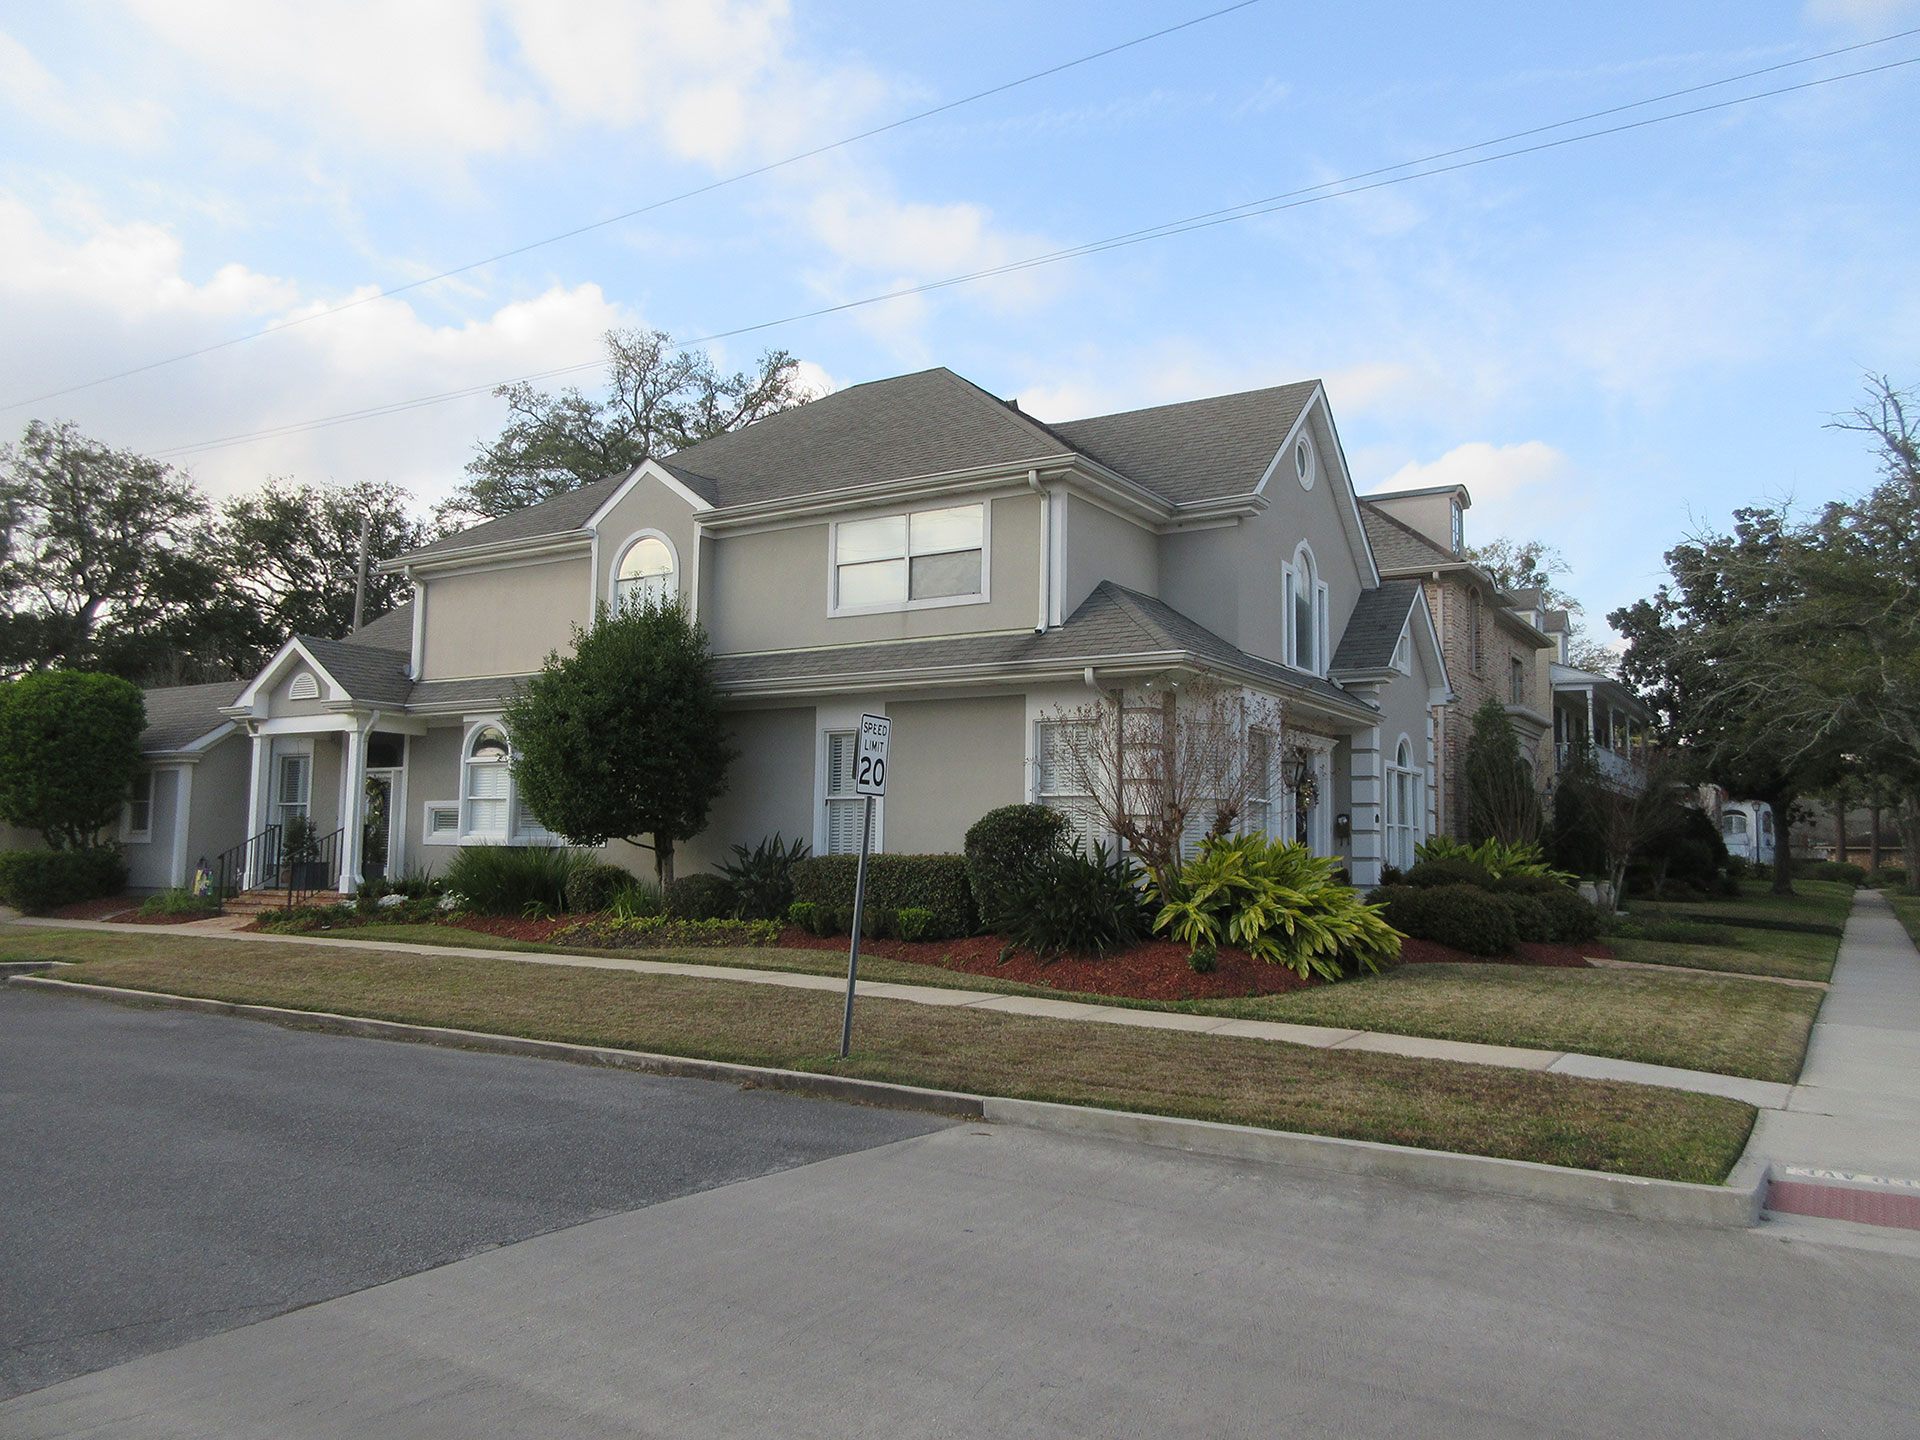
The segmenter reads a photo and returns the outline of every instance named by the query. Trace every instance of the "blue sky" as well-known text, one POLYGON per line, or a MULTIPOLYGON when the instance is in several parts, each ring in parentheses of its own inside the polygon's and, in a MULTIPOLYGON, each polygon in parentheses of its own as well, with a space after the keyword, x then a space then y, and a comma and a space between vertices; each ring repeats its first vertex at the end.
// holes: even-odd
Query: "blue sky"
MULTIPOLYGON (((1920 65, 714 345, 727 364, 780 344, 835 386, 943 363, 1049 420, 1322 376, 1362 489, 1463 480, 1476 494, 1469 535, 1547 539, 1570 557, 1572 585, 1595 615, 1651 591, 1674 540, 1756 498, 1815 503, 1871 482, 1859 438, 1823 427, 1874 370, 1920 384, 1920 65)), ((83 0, 66 6, 0 4, 0 405, 226 339, 592 221, 1204 12, 1224 0, 942 6, 621 0, 410 0, 407 4, 83 0)), ((0 415, 0 433, 62 417, 115 444, 155 452, 589 360, 613 323, 708 335, 1387 165, 1917 26, 1920 4, 1897 0, 1563 6, 1263 3, 812 161, 269 337, 0 415)), ((275 476, 400 482, 431 503, 501 416, 483 396, 180 458, 211 492, 227 494, 275 476)), ((1701 96, 1710 100, 1920 55, 1918 36, 1701 96)))

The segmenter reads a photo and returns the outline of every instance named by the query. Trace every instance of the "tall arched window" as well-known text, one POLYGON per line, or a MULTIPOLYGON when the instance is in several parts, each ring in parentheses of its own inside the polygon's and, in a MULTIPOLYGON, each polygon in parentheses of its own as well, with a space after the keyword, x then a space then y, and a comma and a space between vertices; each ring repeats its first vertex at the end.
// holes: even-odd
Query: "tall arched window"
POLYGON ((508 838, 511 802, 511 751, 506 736, 497 727, 487 726, 475 732, 465 756, 463 796, 465 806, 464 831, 470 835, 503 841, 508 838))
POLYGON ((1403 736, 1397 747, 1393 764, 1389 768, 1387 791, 1387 862, 1403 870, 1411 868, 1416 859, 1415 849, 1423 831, 1423 797, 1420 773, 1414 768, 1411 743, 1403 736))
POLYGON ((1283 568, 1283 599, 1285 631, 1284 657, 1289 664, 1315 674, 1322 674, 1328 659, 1326 625, 1326 587, 1318 580, 1317 569, 1311 550, 1303 543, 1296 551, 1292 565, 1283 568))
POLYGON ((1482 673, 1483 663, 1481 630, 1482 626, 1482 607, 1480 594, 1477 589, 1470 589, 1468 595, 1467 620, 1467 649, 1470 670, 1476 674, 1482 673))
POLYGON ((664 604, 676 597, 674 555, 668 544, 658 536, 642 536, 631 544, 622 557, 615 581, 615 598, 617 608, 633 604, 664 604))

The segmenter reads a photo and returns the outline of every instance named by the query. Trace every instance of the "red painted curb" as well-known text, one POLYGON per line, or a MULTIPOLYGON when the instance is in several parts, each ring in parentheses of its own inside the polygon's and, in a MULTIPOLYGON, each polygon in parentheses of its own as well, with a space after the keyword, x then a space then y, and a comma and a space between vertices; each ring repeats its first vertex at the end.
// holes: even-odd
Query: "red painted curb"
POLYGON ((1773 1212, 1920 1231, 1920 1194, 1794 1181, 1773 1181, 1764 1208, 1773 1212))

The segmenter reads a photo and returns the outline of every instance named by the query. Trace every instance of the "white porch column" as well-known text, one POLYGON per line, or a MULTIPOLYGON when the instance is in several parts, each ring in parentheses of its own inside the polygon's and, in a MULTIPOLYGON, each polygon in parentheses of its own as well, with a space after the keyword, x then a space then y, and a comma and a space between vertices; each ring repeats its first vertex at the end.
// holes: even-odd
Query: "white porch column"
MULTIPOLYGON (((250 841, 266 828, 266 816, 271 796, 271 741, 269 737, 256 731, 251 737, 250 785, 246 836, 250 841)), ((253 889, 261 883, 261 872, 266 858, 259 844, 249 844, 244 859, 243 889, 253 889)))
POLYGON ((366 781, 369 740, 377 715, 368 715, 343 736, 346 753, 343 768, 346 789, 345 802, 342 808, 343 821, 339 889, 343 895, 354 893, 361 879, 362 855, 366 814, 366 781))
POLYGON ((1381 729, 1376 726, 1350 736, 1351 771, 1350 823, 1351 876, 1355 887, 1366 888, 1379 884, 1384 853, 1384 774, 1381 750, 1381 729))

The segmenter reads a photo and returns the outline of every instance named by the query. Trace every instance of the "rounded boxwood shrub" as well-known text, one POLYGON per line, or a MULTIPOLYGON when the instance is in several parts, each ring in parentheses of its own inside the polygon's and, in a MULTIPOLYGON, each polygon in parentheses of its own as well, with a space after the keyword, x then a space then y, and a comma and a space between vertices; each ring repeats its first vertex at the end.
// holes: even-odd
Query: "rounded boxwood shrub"
POLYGON ((702 921, 733 918, 738 902, 733 886, 723 877, 716 874, 696 873, 676 878, 666 886, 663 895, 665 914, 672 919, 702 921))
POLYGON ((1367 897, 1376 904, 1384 904, 1386 922, 1406 935, 1478 955, 1500 955, 1512 950, 1518 938, 1513 912, 1505 901, 1512 897, 1497 896, 1474 885, 1457 884, 1426 887, 1381 887, 1367 897))
POLYGON ((1477 862, 1460 857, 1451 856, 1421 861, 1406 873, 1405 884, 1417 888, 1429 888, 1465 884, 1488 890, 1493 884, 1491 873, 1477 862))
POLYGON ((606 910, 617 896, 635 887, 637 881, 631 872, 617 865, 589 862, 582 864, 567 877, 565 884, 565 897, 569 911, 584 913, 598 913, 606 910))
POLYGON ((1513 919, 1517 939, 1529 943, 1550 943, 1553 937, 1553 922, 1540 896, 1518 893, 1495 893, 1494 898, 1507 908, 1513 919))
POLYGON ((986 813, 968 829, 964 842, 965 865, 975 910, 980 917, 995 914, 1002 908, 1009 893, 1023 882, 1045 858, 1065 848, 1070 826, 1065 814, 1035 803, 1001 807, 986 813))
POLYGON ((1569 886, 1549 876, 1524 874, 1513 874, 1497 878, 1486 887, 1495 893, 1541 896, 1556 893, 1576 894, 1569 886))
POLYGON ((1602 930, 1602 916, 1595 906, 1575 891, 1556 885, 1552 890, 1539 892, 1534 898, 1546 911, 1550 922, 1549 940, 1553 943, 1574 944, 1595 940, 1602 930))

